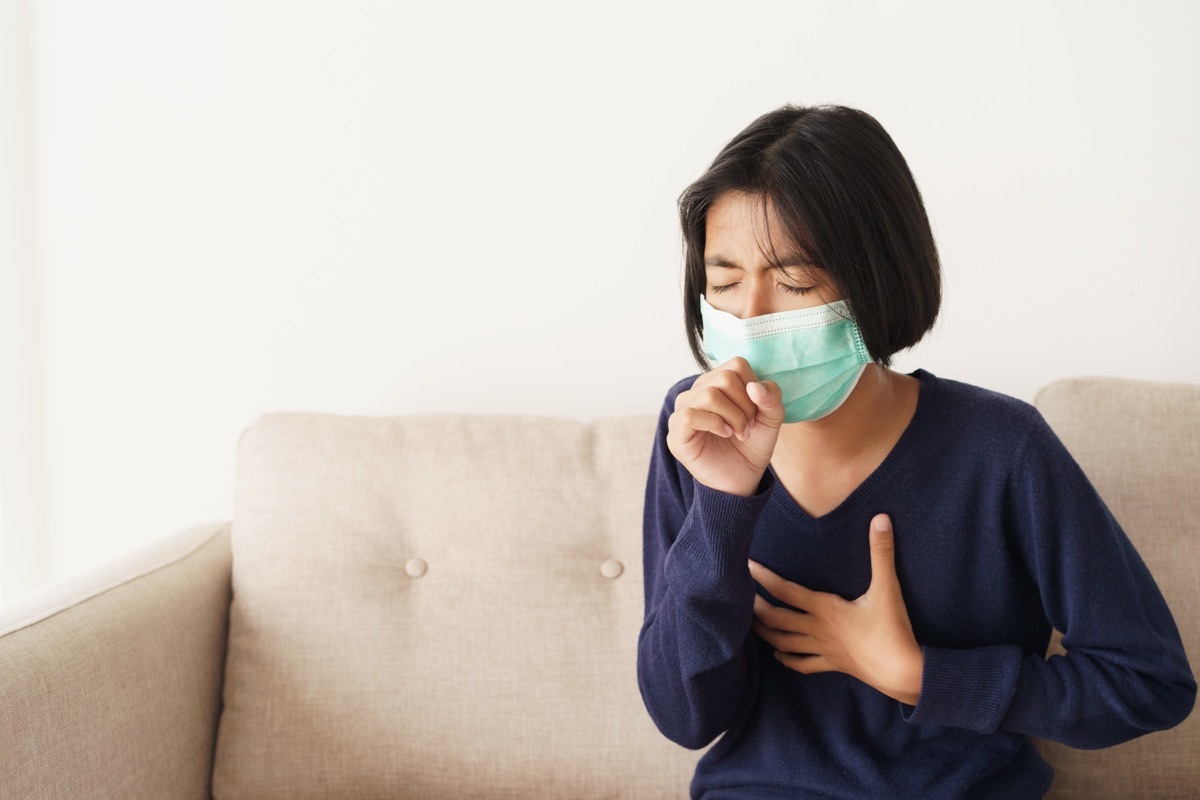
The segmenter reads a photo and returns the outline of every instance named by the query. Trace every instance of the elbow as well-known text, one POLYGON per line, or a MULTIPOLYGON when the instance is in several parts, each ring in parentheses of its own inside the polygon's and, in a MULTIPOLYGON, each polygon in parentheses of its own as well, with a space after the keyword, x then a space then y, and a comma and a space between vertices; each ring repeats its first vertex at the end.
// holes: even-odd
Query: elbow
POLYGON ((639 657, 638 672, 638 684, 645 708, 660 733, 673 742, 690 750, 698 750, 707 746, 724 732, 724 727, 693 707, 683 687, 674 685, 647 671, 639 657))
POLYGON ((1129 718, 1129 733, 1112 742, 1105 743, 1101 746, 1121 743, 1129 739, 1149 733, 1171 729, 1183 722, 1191 713, 1194 707, 1197 691, 1197 683, 1189 675, 1181 679, 1162 682, 1154 687, 1155 702, 1143 707, 1129 718))
POLYGON ((669 737, 676 743, 690 750, 699 750, 704 748, 712 742, 719 734, 710 735, 702 734, 691 736, 690 735, 677 738, 669 737))
POLYGON ((1126 704, 1113 708, 1109 714, 1091 717, 1077 722, 1064 731, 1062 736, 1049 736, 1067 745, 1081 750, 1094 750, 1118 745, 1150 733, 1167 730, 1180 724, 1190 715, 1194 707, 1197 691, 1196 683, 1189 673, 1176 679, 1148 681, 1145 685, 1146 693, 1142 698, 1142 702, 1126 704))
POLYGON ((693 719, 682 719, 676 716, 656 713, 648 703, 647 708, 651 718, 660 732, 669 740, 689 750, 699 750, 704 748, 717 738, 723 731, 713 726, 707 726, 693 719))
POLYGON ((710 744, 724 732, 724 727, 688 709, 682 713, 666 715, 651 713, 651 717, 662 734, 671 741, 689 750, 701 750, 710 744))
POLYGON ((1197 684, 1194 678, 1189 675, 1186 679, 1172 682, 1164 693, 1164 712, 1160 729, 1167 729, 1175 727, 1188 718, 1194 708, 1197 692, 1197 684))
POLYGON ((1167 730, 1180 724, 1190 715, 1194 708, 1197 692, 1197 683, 1188 663, 1181 655, 1174 668, 1160 674, 1150 687, 1156 701, 1153 705, 1154 711, 1148 714, 1152 726, 1149 730, 1167 730))
POLYGON ((643 702, 651 719, 662 735, 676 744, 691 750, 698 750, 707 746, 724 731, 719 726, 707 723, 688 710, 681 710, 665 698, 658 697, 653 691, 649 691, 639 675, 643 702))

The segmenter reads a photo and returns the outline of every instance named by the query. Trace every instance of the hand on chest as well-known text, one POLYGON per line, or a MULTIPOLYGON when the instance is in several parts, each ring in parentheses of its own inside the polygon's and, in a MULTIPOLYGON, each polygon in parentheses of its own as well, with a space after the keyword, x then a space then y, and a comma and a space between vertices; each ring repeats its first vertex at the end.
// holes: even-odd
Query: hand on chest
POLYGON ((751 544, 750 557, 786 579, 812 590, 854 600, 865 594, 873 581, 869 530, 872 517, 878 513, 890 514, 894 530, 895 553, 894 568, 914 630, 923 643, 982 643, 1007 640, 1013 636, 1015 617, 1041 617, 1038 589, 1019 554, 1006 539, 996 510, 983 504, 939 500, 927 490, 909 494, 922 480, 901 481, 896 492, 876 491, 854 495, 830 513, 815 519, 806 515, 780 487, 760 518, 751 544), (913 497, 930 499, 913 503, 913 497))

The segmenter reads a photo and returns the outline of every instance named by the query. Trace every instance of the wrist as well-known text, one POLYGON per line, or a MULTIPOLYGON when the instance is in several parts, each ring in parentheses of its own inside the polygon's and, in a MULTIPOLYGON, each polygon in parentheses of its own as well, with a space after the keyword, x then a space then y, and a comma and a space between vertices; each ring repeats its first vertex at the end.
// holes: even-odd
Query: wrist
POLYGON ((903 666, 898 675, 898 680, 895 690, 888 694, 893 698, 910 706, 916 706, 919 700, 922 686, 924 663, 923 650, 918 646, 907 657, 902 660, 903 666))
POLYGON ((764 481, 766 473, 765 471, 757 476, 747 478, 709 482, 699 481, 713 490, 745 498, 756 496, 765 490, 764 481))

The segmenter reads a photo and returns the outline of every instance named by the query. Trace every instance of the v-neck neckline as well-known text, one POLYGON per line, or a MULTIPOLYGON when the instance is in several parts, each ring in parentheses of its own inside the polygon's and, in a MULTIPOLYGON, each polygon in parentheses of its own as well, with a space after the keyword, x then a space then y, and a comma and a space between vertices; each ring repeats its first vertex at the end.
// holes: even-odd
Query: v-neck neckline
POLYGON ((802 527, 823 527, 836 524, 854 511, 894 474, 927 423, 926 419, 932 411, 937 378, 922 368, 907 374, 920 382, 916 407, 912 417, 896 442, 880 464, 832 510, 815 518, 802 508, 792 497, 769 463, 768 467, 776 484, 770 503, 777 505, 789 520, 802 527))

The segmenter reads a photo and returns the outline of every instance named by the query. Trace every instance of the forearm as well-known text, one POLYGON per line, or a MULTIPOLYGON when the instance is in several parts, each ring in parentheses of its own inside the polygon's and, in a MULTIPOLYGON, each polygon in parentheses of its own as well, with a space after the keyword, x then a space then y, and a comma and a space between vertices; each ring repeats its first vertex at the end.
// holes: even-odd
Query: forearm
POLYGON ((700 748, 728 728, 743 705, 756 673, 755 655, 749 645, 755 588, 746 565, 754 526, 769 491, 750 498, 737 497, 697 485, 694 501, 683 522, 649 520, 647 540, 649 573, 647 613, 638 642, 638 678, 646 708, 664 735, 687 747, 700 748), (668 527, 679 524, 679 533, 664 550, 659 526, 668 527))

